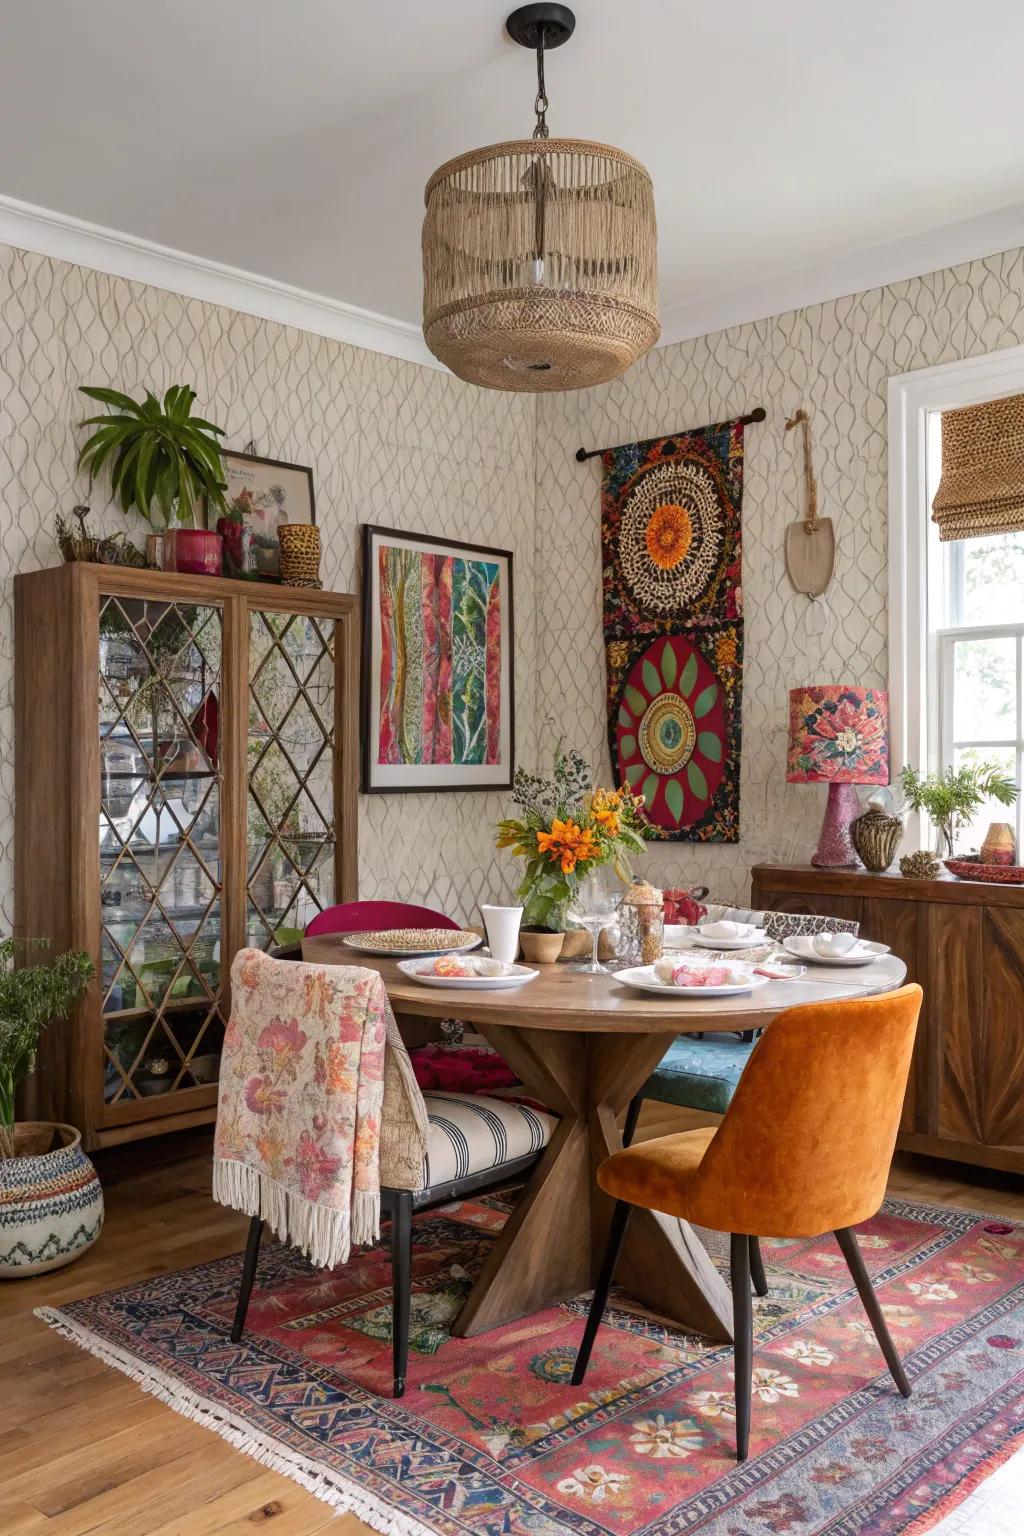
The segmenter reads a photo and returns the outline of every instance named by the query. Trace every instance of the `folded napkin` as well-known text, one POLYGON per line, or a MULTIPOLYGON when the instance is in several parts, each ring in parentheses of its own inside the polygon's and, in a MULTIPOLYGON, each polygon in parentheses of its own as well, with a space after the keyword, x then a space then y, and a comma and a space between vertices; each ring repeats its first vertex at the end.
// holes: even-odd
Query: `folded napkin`
POLYGON ((385 1141, 401 1140, 401 1159, 410 1174, 409 1187, 419 1188, 427 1140, 426 1113, 379 974, 366 968, 276 961, 257 949, 240 950, 231 968, 232 1007, 222 1053, 213 1176, 213 1197, 221 1203, 266 1220, 276 1235, 300 1248, 315 1266, 330 1267, 347 1260, 352 1243, 372 1243, 379 1237, 382 1118, 386 1074, 390 1093, 385 1141))

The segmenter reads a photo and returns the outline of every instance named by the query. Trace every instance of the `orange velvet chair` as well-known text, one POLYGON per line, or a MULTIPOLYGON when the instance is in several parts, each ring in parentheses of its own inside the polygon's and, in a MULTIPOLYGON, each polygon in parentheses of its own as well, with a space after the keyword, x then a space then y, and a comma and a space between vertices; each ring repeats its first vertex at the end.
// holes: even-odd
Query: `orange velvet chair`
POLYGON ((613 1154, 598 1169, 598 1185, 616 1201, 591 1309, 572 1379, 576 1386, 583 1380, 632 1208, 638 1205, 732 1234, 730 1248, 734 1328, 737 1458, 744 1461, 748 1451, 752 1377, 752 1274, 759 1294, 767 1291, 757 1238, 801 1238, 834 1231, 892 1376, 904 1398, 911 1391, 851 1229, 877 1212, 884 1198, 923 994, 916 984, 880 996, 795 1007, 776 1017, 757 1043, 720 1126, 652 1139, 613 1154))

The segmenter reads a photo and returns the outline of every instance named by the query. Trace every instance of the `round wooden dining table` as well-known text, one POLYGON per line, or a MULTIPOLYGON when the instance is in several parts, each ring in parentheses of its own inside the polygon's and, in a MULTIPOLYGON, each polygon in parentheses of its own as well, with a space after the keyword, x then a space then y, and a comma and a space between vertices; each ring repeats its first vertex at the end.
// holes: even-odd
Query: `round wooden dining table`
MULTIPOLYGON (((610 973, 589 974, 562 963, 538 966, 537 978, 509 991, 426 986, 401 974, 396 961, 356 952, 335 935, 304 939, 303 958, 314 962, 365 966, 381 973, 396 1015, 438 1020, 454 1017, 474 1026, 517 1074, 529 1094, 559 1116, 559 1124, 454 1323, 456 1336, 474 1335, 590 1290, 604 1242, 612 1204, 595 1183, 596 1166, 623 1146, 620 1125, 627 1108, 677 1034, 745 1031, 766 1026, 782 1011, 797 1004, 869 995, 898 987, 907 975, 904 963, 890 954, 859 968, 811 967, 800 980, 770 981, 755 991, 730 998, 665 999, 631 988, 610 973)), ((676 1218, 636 1209, 615 1277, 635 1299, 670 1322, 724 1342, 733 1337, 730 1291, 691 1226, 676 1218)))

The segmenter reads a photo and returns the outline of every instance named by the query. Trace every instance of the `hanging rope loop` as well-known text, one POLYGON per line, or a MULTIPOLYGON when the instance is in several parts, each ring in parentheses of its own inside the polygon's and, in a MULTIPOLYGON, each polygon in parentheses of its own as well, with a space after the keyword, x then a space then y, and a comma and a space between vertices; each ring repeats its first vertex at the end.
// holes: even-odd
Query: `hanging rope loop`
POLYGON ((545 87, 544 62, 544 51, 546 27, 542 25, 539 29, 537 51, 537 91, 534 107, 536 122, 533 132, 533 139, 548 139, 549 131, 546 121, 546 113, 549 103, 545 87))

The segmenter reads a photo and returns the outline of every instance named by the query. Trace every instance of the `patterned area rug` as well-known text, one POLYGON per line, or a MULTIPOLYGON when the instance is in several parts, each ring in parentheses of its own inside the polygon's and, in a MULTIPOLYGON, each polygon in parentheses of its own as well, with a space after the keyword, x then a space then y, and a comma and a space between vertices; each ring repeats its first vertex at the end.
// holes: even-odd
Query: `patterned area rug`
POLYGON ((237 1256, 107 1293, 40 1316, 175 1407, 389 1536, 641 1536, 794 1536, 965 1530, 958 1507, 1024 1443, 1024 1227, 951 1209, 894 1200, 858 1233, 914 1391, 904 1403, 891 1382, 833 1239, 764 1244, 771 1294, 757 1305, 751 1458, 741 1467, 734 1462, 731 1351, 684 1337, 631 1310, 621 1293, 606 1318, 584 1389, 567 1385, 585 1311, 585 1298, 469 1340, 451 1340, 448 1327, 505 1216, 500 1201, 453 1204, 417 1219, 410 1387, 401 1403, 390 1400, 390 1265, 384 1249, 363 1253, 335 1273, 314 1273, 292 1250, 265 1243, 245 1340, 235 1347, 227 1339, 241 1262, 237 1256))

